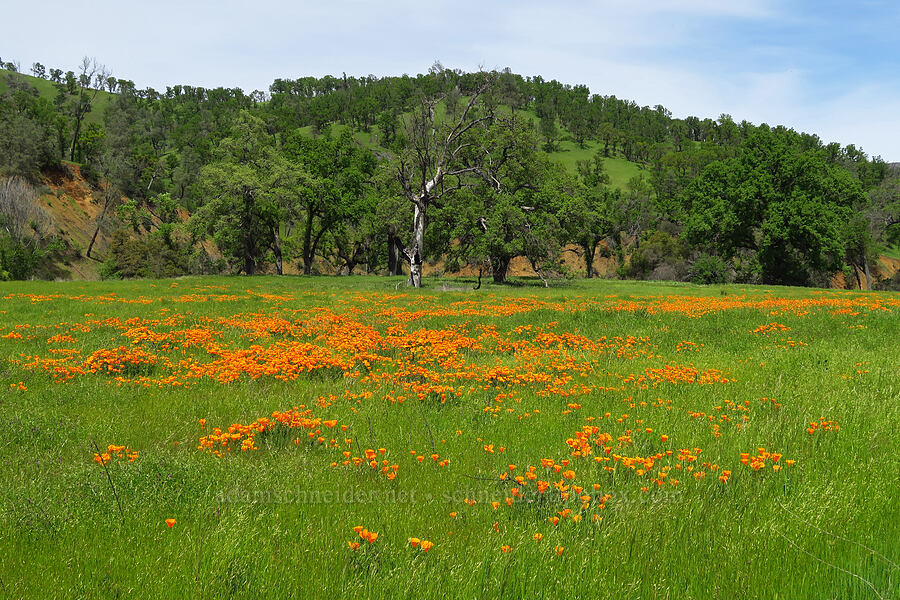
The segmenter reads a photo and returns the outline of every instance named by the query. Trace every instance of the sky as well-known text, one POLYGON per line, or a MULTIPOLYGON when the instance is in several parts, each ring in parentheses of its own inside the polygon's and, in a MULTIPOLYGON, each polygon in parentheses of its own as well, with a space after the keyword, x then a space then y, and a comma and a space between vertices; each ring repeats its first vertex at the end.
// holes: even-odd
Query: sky
POLYGON ((889 0, 830 1, 714 0, 547 1, 459 0, 454 2, 330 0, 326 2, 257 0, 111 2, 104 0, 76 3, 51 0, 37 4, 18 2, 3 7, 4 21, 20 25, 5 28, 0 44, 0 59, 19 62, 24 73, 36 61, 50 67, 75 70, 83 56, 94 57, 118 77, 161 90, 173 84, 267 90, 274 78, 332 75, 380 76, 424 73, 437 60, 447 67, 469 71, 510 67, 516 73, 588 86, 593 93, 633 100, 642 105, 664 105, 677 117, 730 115, 737 121, 778 124, 819 135, 825 143, 852 144, 891 163, 900 159, 900 3, 889 0))

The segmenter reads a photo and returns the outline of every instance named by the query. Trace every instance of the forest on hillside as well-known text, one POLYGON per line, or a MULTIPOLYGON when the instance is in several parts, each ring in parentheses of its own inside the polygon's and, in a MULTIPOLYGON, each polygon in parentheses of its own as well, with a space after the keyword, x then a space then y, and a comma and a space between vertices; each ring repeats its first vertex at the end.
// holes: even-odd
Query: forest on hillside
POLYGON ((600 255, 612 260, 622 278, 828 286, 836 273, 860 288, 900 285, 878 273, 878 257, 900 247, 900 171, 852 145, 826 144, 814 134, 731 118, 675 118, 664 106, 649 107, 575 85, 502 71, 468 73, 434 64, 427 73, 414 76, 276 79, 266 92, 174 85, 161 92, 116 77, 87 57, 76 70, 64 71, 35 63, 27 76, 16 62, 0 62, 0 279, 47 277, 54 263, 75 255, 99 262, 104 277, 165 277, 196 273, 284 273, 290 266, 302 273, 408 273, 411 285, 421 285, 424 264, 440 260, 443 273, 467 273, 507 282, 512 261, 523 259, 543 282, 577 275, 563 255, 575 253, 589 278, 600 255), (82 249, 60 236, 38 203, 44 177, 78 167, 100 205, 90 240, 82 249))

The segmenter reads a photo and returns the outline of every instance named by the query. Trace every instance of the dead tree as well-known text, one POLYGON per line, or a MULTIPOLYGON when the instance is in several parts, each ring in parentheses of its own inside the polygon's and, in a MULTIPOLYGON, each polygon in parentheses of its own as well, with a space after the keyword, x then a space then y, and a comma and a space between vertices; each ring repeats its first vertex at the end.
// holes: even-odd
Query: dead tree
POLYGON ((421 287, 425 231, 428 208, 434 205, 440 206, 441 201, 451 193, 466 186, 465 175, 483 172, 483 161, 490 157, 472 151, 477 150, 476 129, 486 125, 494 118, 493 110, 478 111, 479 101, 488 89, 488 84, 484 84, 473 93, 456 120, 450 121, 437 115, 436 108, 443 99, 444 95, 423 98, 421 104, 406 124, 408 144, 406 150, 399 158, 397 165, 397 177, 405 196, 413 205, 414 212, 411 244, 402 248, 402 256, 410 265, 408 284, 414 287, 421 287), (472 161, 472 155, 481 157, 472 161))
POLYGON ((76 150, 82 124, 87 113, 91 110, 93 102, 111 74, 106 67, 97 63, 96 59, 90 59, 86 56, 82 59, 78 81, 79 87, 77 98, 72 107, 74 122, 74 132, 70 152, 70 160, 74 162, 76 157, 76 150))

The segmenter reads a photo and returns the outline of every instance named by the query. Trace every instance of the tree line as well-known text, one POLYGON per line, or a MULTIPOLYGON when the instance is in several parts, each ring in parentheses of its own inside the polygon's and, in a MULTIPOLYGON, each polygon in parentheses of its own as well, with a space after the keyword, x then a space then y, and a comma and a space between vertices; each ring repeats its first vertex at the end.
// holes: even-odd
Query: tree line
MULTIPOLYGON (((33 202, 25 184, 68 162, 77 163, 103 203, 90 244, 81 253, 103 263, 102 273, 111 277, 156 276, 227 271, 237 273, 281 272, 292 262, 302 273, 408 273, 410 285, 421 286, 424 262, 441 259, 447 272, 471 271, 505 283, 512 260, 522 256, 543 281, 569 276, 562 253, 576 252, 591 278, 598 254, 614 257, 621 277, 824 286, 836 272, 871 288, 879 252, 900 242, 900 185, 897 170, 852 145, 824 144, 816 135, 731 119, 674 118, 663 106, 649 107, 558 82, 501 71, 469 73, 436 65, 418 76, 276 79, 267 92, 175 85, 159 91, 116 78, 94 60, 84 58, 77 70, 64 72, 34 63, 32 74, 52 84, 52 94, 41 93, 8 62, 5 91, 0 96, 0 169, 8 181, 17 178, 2 207, 33 202), (640 172, 624 186, 611 186, 605 163, 614 157, 640 165, 640 172), (553 159, 563 139, 595 151, 568 170, 553 159)), ((42 261, 53 260, 53 239, 32 216, 27 227, 9 228, 0 241, 0 276, 34 276, 42 261)), ((0 219, 10 224, 28 211, 5 209, 0 219)))

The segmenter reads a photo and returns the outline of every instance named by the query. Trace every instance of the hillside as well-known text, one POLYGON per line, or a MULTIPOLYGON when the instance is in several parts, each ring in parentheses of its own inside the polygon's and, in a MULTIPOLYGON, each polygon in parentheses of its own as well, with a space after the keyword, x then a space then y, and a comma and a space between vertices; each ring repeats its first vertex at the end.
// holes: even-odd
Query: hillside
MULTIPOLYGON (((549 157, 565 166, 570 172, 575 173, 577 161, 589 160, 601 145, 593 141, 586 142, 583 149, 571 139, 571 135, 562 127, 563 137, 556 151, 549 153, 549 157)), ((606 159, 605 165, 610 178, 610 184, 624 190, 629 179, 639 174, 643 169, 643 165, 628 160, 620 156, 613 156, 606 159)), ((13 76, 25 80, 39 92, 40 96, 52 101, 58 94, 56 85, 48 80, 21 73, 15 73, 0 68, 0 95, 8 91, 7 76, 13 76)), ((85 122, 102 124, 105 113, 111 101, 116 95, 105 91, 99 91, 91 111, 85 117, 85 122)), ((379 129, 376 124, 367 131, 354 131, 354 136, 360 144, 373 149, 381 148, 377 141, 380 137, 379 129)), ((334 133, 338 134, 349 126, 335 123, 332 127, 334 133)), ((302 129, 311 134, 311 126, 302 129)), ((536 122, 537 118, 532 112, 531 116, 536 122)))
MULTIPOLYGON (((56 277, 95 277, 103 260, 105 274, 124 277, 209 272, 395 273, 415 257, 417 273, 487 274, 499 284, 511 276, 537 276, 546 281, 572 275, 802 285, 842 285, 868 269, 876 281, 892 270, 875 254, 886 248, 889 260, 897 249, 897 171, 853 146, 825 145, 813 134, 731 119, 674 118, 663 106, 648 107, 611 96, 591 95, 587 88, 513 74, 434 70, 419 76, 275 79, 267 94, 174 85, 162 92, 136 89, 126 79, 110 82, 116 93, 99 92, 81 121, 75 94, 57 102, 57 86, 44 79, 4 72, 0 78, 0 173, 23 176, 37 186, 40 207, 65 251, 38 248, 16 264, 0 264, 0 273, 35 274, 39 262, 54 256, 59 263, 42 271, 56 277), (429 212, 411 233, 415 198, 429 212), (19 93, 9 94, 8 75, 18 80, 19 93), (84 257, 96 233, 92 260, 84 257)), ((10 241, 29 248, 26 238, 10 241)))
MULTIPOLYGON (((58 95, 56 84, 48 80, 21 73, 15 73, 4 69, 0 69, 0 95, 6 93, 9 88, 7 78, 11 76, 21 79, 25 81, 39 92, 40 96, 52 102, 58 95)), ((92 109, 85 117, 85 123, 91 123, 102 124, 104 115, 108 107, 111 100, 115 95, 103 90, 98 92, 93 104, 92 109)))

